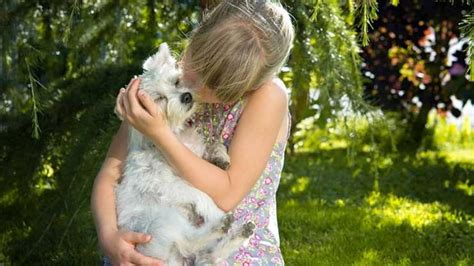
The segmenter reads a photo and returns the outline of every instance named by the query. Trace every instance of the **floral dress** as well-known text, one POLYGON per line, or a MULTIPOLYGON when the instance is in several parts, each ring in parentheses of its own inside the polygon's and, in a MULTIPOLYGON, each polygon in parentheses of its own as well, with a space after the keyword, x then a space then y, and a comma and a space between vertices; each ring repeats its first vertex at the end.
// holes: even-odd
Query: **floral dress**
MULTIPOLYGON (((241 247, 227 258, 222 258, 220 266, 235 265, 285 265, 279 245, 279 236, 276 211, 276 194, 279 184, 284 161, 284 155, 287 139, 275 143, 266 167, 251 190, 238 205, 233 211, 235 220, 230 230, 238 228, 251 220, 256 226, 254 233, 241 247)), ((228 148, 240 116, 243 110, 243 98, 233 104, 206 103, 202 105, 202 109, 196 113, 193 120, 197 127, 203 134, 211 139, 219 138, 228 148)))

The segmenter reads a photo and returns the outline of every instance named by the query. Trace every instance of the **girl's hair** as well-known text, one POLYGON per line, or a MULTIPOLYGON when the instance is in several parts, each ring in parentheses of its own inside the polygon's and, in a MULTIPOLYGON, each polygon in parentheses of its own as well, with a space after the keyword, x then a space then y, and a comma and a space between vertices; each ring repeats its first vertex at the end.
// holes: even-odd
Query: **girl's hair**
POLYGON ((214 90, 218 98, 225 102, 232 102, 238 100, 245 92, 257 88, 273 75, 278 73, 287 60, 293 44, 294 30, 289 14, 278 1, 252 0, 223 0, 220 4, 205 14, 203 19, 199 26, 191 32, 189 42, 183 54, 188 68, 196 73, 199 78, 200 83, 214 90))

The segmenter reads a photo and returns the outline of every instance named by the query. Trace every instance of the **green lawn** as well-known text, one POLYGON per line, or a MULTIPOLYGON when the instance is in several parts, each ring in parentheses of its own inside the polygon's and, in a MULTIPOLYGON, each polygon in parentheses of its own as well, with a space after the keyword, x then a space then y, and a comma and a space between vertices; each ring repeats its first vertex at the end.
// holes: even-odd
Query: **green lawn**
POLYGON ((348 161, 344 149, 331 149, 308 153, 301 153, 286 157, 286 164, 277 196, 278 200, 278 216, 282 251, 287 265, 474 265, 474 157, 474 151, 462 152, 426 152, 413 155, 394 155, 383 158, 385 163, 378 167, 375 176, 369 154, 359 154, 352 165, 348 161))

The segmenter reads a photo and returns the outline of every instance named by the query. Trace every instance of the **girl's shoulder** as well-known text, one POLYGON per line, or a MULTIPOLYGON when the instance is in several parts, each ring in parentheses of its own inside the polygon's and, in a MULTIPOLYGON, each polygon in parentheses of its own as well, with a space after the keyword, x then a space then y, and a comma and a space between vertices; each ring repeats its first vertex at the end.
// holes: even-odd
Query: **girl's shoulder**
POLYGON ((261 103, 273 102, 276 101, 276 104, 280 103, 280 104, 284 103, 288 108, 288 101, 289 97, 287 88, 282 80, 276 76, 274 76, 257 89, 251 91, 245 95, 244 94, 243 100, 242 107, 246 106, 247 104, 252 102, 261 103))

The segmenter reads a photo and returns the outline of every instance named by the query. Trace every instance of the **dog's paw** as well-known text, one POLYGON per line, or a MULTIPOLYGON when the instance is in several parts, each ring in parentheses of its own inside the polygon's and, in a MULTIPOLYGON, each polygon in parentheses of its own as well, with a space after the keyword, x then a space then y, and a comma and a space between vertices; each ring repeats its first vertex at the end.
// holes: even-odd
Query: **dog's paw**
POLYGON ((230 161, 226 161, 225 159, 221 158, 211 158, 210 163, 211 163, 224 170, 225 170, 229 169, 230 165, 230 161))
MULTIPOLYGON (((211 252, 204 254, 196 257, 195 261, 194 261, 194 265, 211 265, 215 265, 215 260, 211 253, 211 252)), ((193 264, 189 264, 192 265, 193 265, 193 264)))
POLYGON ((223 219, 222 224, 223 222, 222 228, 221 228, 224 233, 227 233, 229 230, 231 226, 234 221, 234 216, 231 214, 226 214, 223 219))
POLYGON ((216 142, 207 146, 206 151, 204 157, 206 160, 224 170, 227 170, 230 166, 230 158, 228 154, 227 155, 227 150, 226 146, 222 143, 218 142, 216 142))
POLYGON ((250 237, 254 232, 255 227, 256 227, 254 223, 253 222, 249 222, 243 225, 242 236, 246 238, 250 237))

